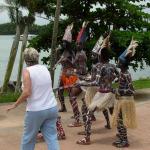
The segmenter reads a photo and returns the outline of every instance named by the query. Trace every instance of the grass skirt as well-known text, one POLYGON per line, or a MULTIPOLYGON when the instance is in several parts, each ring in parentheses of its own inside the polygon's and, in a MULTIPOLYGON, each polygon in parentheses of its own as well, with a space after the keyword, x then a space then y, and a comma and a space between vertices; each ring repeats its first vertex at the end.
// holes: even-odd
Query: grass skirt
POLYGON ((137 126, 136 116, 136 112, 134 98, 133 96, 123 96, 119 97, 116 101, 115 108, 114 106, 114 111, 112 119, 112 127, 116 127, 117 125, 117 121, 119 118, 118 119, 120 111, 122 112, 123 123, 125 127, 130 128, 136 128, 137 126))
POLYGON ((97 92, 93 98, 91 104, 89 106, 89 110, 93 111, 96 107, 96 110, 100 111, 104 111, 103 110, 114 106, 115 99, 115 95, 113 93, 109 92, 110 93, 105 93, 97 92))
POLYGON ((95 95, 97 91, 97 87, 91 86, 93 87, 88 87, 86 90, 85 96, 85 100, 88 107, 91 103, 92 101, 92 100, 95 95))

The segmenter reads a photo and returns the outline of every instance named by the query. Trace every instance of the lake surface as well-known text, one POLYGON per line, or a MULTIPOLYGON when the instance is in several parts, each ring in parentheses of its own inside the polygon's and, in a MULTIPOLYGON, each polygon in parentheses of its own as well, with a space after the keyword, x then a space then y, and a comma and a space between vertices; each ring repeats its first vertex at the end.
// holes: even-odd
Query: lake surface
MULTIPOLYGON (((13 37, 15 36, 9 35, 10 36, 1 35, 0 38, 0 86, 1 86, 3 81, 7 65, 10 52, 12 43, 13 41, 13 37)), ((141 70, 139 67, 136 72, 131 68, 130 69, 130 70, 133 80, 138 80, 136 79, 150 77, 150 66, 148 66, 144 65, 144 69, 141 70)), ((19 61, 20 52, 21 42, 19 43, 19 47, 17 55, 14 66, 11 78, 12 82, 14 79, 15 81, 17 77, 17 73, 19 61)), ((54 84, 56 87, 59 78, 60 66, 58 66, 55 73, 55 84, 54 84)), ((48 56, 48 53, 41 52, 40 55, 40 59, 44 56, 48 56)), ((42 64, 41 60, 40 63, 42 64)))
MULTIPOLYGON (((1 87, 4 79, 4 76, 5 74, 8 61, 11 48, 12 43, 13 41, 13 37, 15 36, 11 35, 1 35, 0 38, 0 85, 1 87)), ((20 40, 19 47, 16 58, 14 65, 14 67, 12 72, 11 79, 9 80, 13 81, 17 79, 17 75, 19 62, 20 52, 21 46, 21 42, 20 40)), ((55 88, 58 82, 60 70, 60 66, 59 65, 56 69, 55 74, 55 81, 54 86, 55 88)), ((42 52, 41 54, 40 52, 40 64, 42 64, 42 60, 41 62, 42 57, 50 55, 46 52, 42 52)), ((25 68, 25 65, 24 66, 25 68)))

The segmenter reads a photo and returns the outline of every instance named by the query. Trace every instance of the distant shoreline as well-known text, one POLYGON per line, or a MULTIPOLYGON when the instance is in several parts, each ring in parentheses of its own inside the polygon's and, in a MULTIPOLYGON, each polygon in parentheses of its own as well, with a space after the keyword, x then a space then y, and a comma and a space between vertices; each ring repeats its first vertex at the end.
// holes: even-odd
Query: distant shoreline
MULTIPOLYGON (((7 66, 7 64, 9 57, 10 52, 12 43, 13 41, 13 36, 15 35, 0 35, 0 46, 1 44, 0 51, 0 73, 1 71, 0 80, 0 86, 2 86, 3 80, 7 66)), ((138 79, 150 77, 150 66, 148 66, 144 63, 143 69, 137 68, 136 72, 132 69, 134 68, 130 68, 130 70, 129 70, 132 76, 133 80, 138 80, 138 79)), ((10 81, 11 80, 12 81, 16 80, 18 69, 19 60, 20 54, 21 42, 20 42, 16 58, 13 70, 11 77, 10 81)), ((41 51, 43 52, 40 53, 40 60, 43 57, 49 55, 47 54, 49 53, 41 51)), ((59 70, 61 69, 57 69, 56 76, 57 74, 56 80, 58 80, 59 76, 59 70)), ((41 64, 43 63, 41 62, 40 62, 41 64)), ((113 64, 113 61, 112 62, 113 64)))
MULTIPOLYGON (((0 35, 15 35, 16 33, 16 25, 13 23, 3 23, 5 24, 0 24, 0 35)), ((37 35, 44 26, 43 24, 43 26, 37 25, 33 24, 35 25, 32 25, 29 29, 29 33, 32 34, 36 34, 37 35)), ((21 28, 21 33, 22 35, 23 31, 21 28)))

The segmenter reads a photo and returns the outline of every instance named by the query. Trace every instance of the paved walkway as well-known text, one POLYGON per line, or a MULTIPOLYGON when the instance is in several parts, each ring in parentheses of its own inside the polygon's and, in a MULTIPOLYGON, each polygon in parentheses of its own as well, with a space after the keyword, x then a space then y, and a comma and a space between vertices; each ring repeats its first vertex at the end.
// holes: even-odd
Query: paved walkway
MULTIPOLYGON (((64 128, 66 132, 67 139, 62 141, 60 141, 60 144, 61 150, 110 150, 114 150, 118 149, 110 145, 114 141, 115 137, 115 129, 108 130, 104 128, 105 123, 103 115, 100 113, 96 114, 97 121, 93 123, 92 133, 93 131, 93 133, 91 137, 92 143, 91 145, 84 146, 76 144, 76 140, 77 140, 83 137, 78 135, 77 134, 78 131, 82 131, 83 127, 75 128, 68 128, 66 125, 72 121, 70 118, 72 114, 72 112, 70 108, 69 100, 65 100, 68 105, 69 109, 67 113, 61 113, 64 128)), ((7 114, 5 111, 7 104, 1 104, 0 107, 0 150, 19 150, 20 141, 22 133, 23 127, 23 122, 24 116, 25 106, 24 104, 18 107, 18 108, 7 114)), ((138 102, 136 103, 137 108, 138 124, 138 128, 135 130, 129 130, 129 140, 131 145, 130 148, 125 148, 125 150, 150 150, 150 89, 145 89, 147 90, 140 90, 136 96, 138 102)), ((46 150, 46 144, 44 143, 37 143, 36 146, 35 150, 46 150)))

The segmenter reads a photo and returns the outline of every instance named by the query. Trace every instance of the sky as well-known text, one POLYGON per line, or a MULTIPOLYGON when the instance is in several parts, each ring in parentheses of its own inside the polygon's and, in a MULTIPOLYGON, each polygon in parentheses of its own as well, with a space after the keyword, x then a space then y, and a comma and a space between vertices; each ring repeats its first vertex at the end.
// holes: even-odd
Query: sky
MULTIPOLYGON (((7 11, 6 10, 4 11, 0 11, 0 24, 5 23, 6 23, 10 22, 7 11)), ((42 25, 50 23, 49 22, 48 20, 40 18, 41 17, 36 17, 35 24, 42 25)), ((5 3, 3 2, 6 0, 0 0, 0 5, 5 3)), ((23 12, 24 15, 27 14, 27 13, 24 9, 23 12)), ((42 16, 44 16, 43 13, 42 16)))
MULTIPOLYGON (((0 11, 0 24, 10 22, 7 11, 0 11)), ((37 17, 36 16, 35 24, 42 25, 47 24, 50 22, 48 20, 37 17)), ((150 13, 150 9, 145 9, 144 11, 148 13, 150 13)), ((0 5, 4 3, 4 0, 0 0, 0 5)), ((26 12, 27 11, 23 10, 23 13, 26 14, 26 12)), ((150 0, 146 0, 147 2, 150 0)), ((41 15, 44 16, 44 14, 41 15)))

